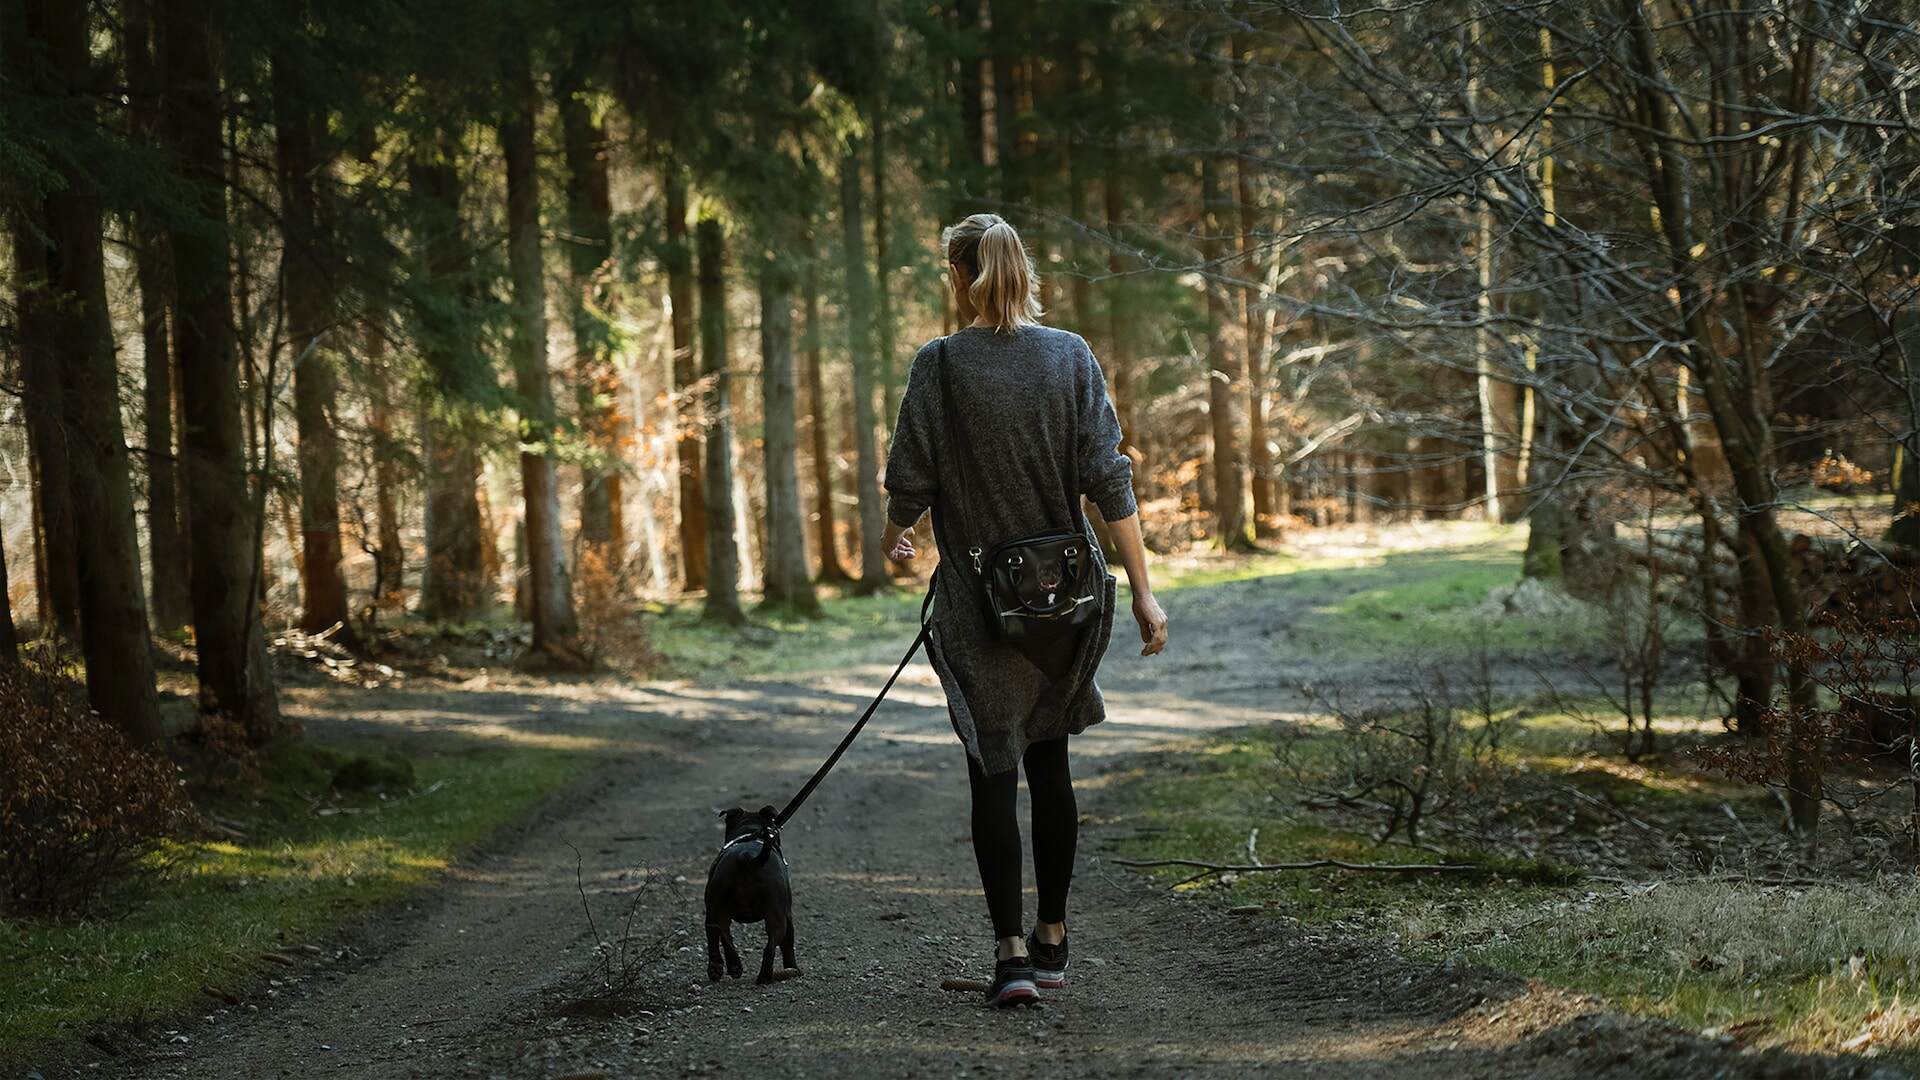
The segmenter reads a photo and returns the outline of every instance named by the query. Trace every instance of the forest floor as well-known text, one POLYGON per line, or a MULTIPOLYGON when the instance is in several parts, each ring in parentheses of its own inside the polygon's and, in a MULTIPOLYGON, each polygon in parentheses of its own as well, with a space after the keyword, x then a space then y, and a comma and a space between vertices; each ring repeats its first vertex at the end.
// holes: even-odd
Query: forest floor
MULTIPOLYGON (((965 769, 929 668, 913 665, 861 741, 784 834, 794 879, 800 977, 757 988, 758 927, 739 932, 750 979, 708 985, 699 914, 700 885, 720 836, 717 809, 782 802, 810 772, 884 677, 911 634, 912 596, 855 602, 824 624, 752 630, 743 643, 670 616, 657 642, 687 679, 547 682, 513 674, 456 672, 376 687, 311 686, 289 696, 312 741, 444 737, 586 755, 592 769, 517 827, 456 862, 440 883, 376 919, 286 942, 290 961, 233 990, 235 1000, 33 1067, 41 1077, 501 1076, 945 1076, 1042 1071, 1090 1076, 1237 1075, 1535 1077, 1901 1076, 1881 1061, 1742 1049, 1739 1039, 1625 1014, 1589 997, 1324 918, 1299 917, 1269 896, 1258 912, 1230 906, 1219 889, 1180 888, 1111 861, 1167 841, 1151 782, 1190 771, 1157 766, 1185 753, 1188 764, 1303 711, 1296 684, 1363 689, 1405 678, 1410 645, 1432 660, 1464 657, 1458 602, 1512 579, 1512 535, 1454 527, 1323 534, 1297 559, 1179 565, 1163 599, 1173 619, 1168 653, 1142 660, 1122 626, 1101 676, 1111 718, 1074 742, 1084 824, 1072 912, 1073 980, 1038 1009, 994 1012, 940 981, 985 974, 991 946, 968 837, 965 769), (1358 560, 1389 567, 1389 577, 1340 572, 1358 560)), ((1594 655, 1563 616, 1542 613, 1494 631, 1493 645, 1565 641, 1547 677, 1571 681, 1594 655)), ((1489 678, 1507 687, 1538 686, 1540 665, 1495 660, 1489 678)))

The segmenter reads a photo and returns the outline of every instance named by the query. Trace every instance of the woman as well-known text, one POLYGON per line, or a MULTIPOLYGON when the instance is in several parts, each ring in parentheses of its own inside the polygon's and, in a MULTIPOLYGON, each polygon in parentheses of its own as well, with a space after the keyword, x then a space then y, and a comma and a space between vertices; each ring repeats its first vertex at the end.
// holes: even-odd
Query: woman
POLYGON ((1082 494, 1095 504, 1124 563, 1145 656, 1159 653, 1167 641, 1167 619, 1150 590, 1128 459, 1117 450, 1122 435, 1098 365, 1082 337, 1040 325, 1033 266, 1014 228, 994 214, 975 214, 942 235, 962 329, 921 349, 912 365, 886 467, 889 524, 882 543, 899 562, 916 555, 908 530, 931 508, 940 558, 929 655, 947 696, 952 723, 968 754, 974 848, 998 947, 988 1002, 1002 1006, 1037 1000, 1039 987, 1063 988, 1068 961, 1065 914, 1079 819, 1067 761, 1067 739, 1104 718, 1104 703, 1093 676, 1110 638, 1114 588, 1080 507, 1082 494), (1099 620, 1074 634, 1016 647, 994 637, 982 608, 969 549, 1042 533, 1075 530, 1087 535, 1104 604, 1099 620), (1024 763, 1031 800, 1038 920, 1031 936, 1023 936, 1021 839, 1014 814, 1019 765, 1024 763), (939 366, 951 364, 943 391, 939 366))

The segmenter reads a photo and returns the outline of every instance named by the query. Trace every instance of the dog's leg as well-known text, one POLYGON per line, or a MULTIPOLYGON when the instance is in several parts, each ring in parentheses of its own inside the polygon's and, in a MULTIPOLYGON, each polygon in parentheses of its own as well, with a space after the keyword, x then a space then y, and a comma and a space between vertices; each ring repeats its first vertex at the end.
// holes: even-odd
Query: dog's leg
POLYGON ((724 923, 721 930, 721 942, 724 949, 727 974, 733 978, 740 978, 743 974, 743 964, 736 950, 730 923, 724 923))
POLYGON ((705 925, 707 937, 708 975, 710 981, 719 981, 723 976, 721 949, 722 936, 725 931, 724 924, 714 921, 710 915, 705 925))
POLYGON ((773 967, 776 947, 785 939, 789 923, 776 913, 770 913, 767 919, 768 936, 763 952, 762 963, 756 979, 757 984, 767 984, 773 982, 773 967))
POLYGON ((782 954, 783 968, 791 970, 797 969, 797 965, 794 948, 795 934, 794 924, 790 915, 787 922, 786 932, 780 944, 782 954))

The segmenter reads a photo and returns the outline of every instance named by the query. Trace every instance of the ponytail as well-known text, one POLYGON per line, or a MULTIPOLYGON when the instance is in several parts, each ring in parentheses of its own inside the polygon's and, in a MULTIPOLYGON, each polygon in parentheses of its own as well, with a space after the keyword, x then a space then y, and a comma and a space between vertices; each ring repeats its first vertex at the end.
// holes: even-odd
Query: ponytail
POLYGON ((949 261, 971 277, 968 296, 978 314, 998 332, 1011 333, 1025 326, 1036 325, 1042 312, 1037 293, 1037 277, 1030 257, 1015 229, 997 214, 973 214, 959 224, 948 228, 943 237, 949 261))

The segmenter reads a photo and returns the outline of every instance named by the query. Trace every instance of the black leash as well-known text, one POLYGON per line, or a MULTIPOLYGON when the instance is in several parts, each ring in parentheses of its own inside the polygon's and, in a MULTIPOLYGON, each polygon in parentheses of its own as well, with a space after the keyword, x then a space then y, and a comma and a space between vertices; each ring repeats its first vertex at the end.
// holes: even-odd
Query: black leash
POLYGON ((831 754, 775 819, 774 826, 775 831, 786 824, 832 769, 854 741, 885 698, 899 676, 915 654, 929 640, 930 628, 928 612, 933 600, 933 587, 929 585, 928 593, 923 601, 920 614, 920 628, 911 645, 881 689, 831 754))

